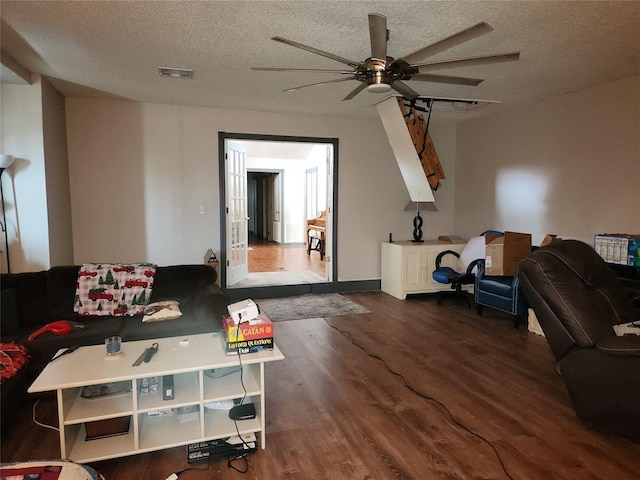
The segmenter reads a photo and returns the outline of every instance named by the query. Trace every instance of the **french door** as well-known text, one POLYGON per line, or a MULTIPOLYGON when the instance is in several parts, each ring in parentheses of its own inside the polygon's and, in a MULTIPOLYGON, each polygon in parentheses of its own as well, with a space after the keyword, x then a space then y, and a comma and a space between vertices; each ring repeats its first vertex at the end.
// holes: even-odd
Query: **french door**
POLYGON ((247 278, 248 274, 248 229, 247 196, 247 180, 246 149, 238 143, 227 139, 225 152, 227 170, 226 227, 227 236, 226 240, 227 250, 227 286, 233 285, 247 278))

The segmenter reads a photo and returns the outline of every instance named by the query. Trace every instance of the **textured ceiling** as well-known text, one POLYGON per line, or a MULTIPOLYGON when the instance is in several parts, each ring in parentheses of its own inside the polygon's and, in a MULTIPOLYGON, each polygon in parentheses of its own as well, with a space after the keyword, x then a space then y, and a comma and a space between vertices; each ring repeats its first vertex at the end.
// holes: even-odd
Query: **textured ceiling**
POLYGON ((336 74, 268 72, 251 71, 250 66, 264 66, 341 69, 343 64, 270 40, 271 36, 282 36, 359 62, 370 55, 367 13, 386 14, 390 31, 389 54, 397 58, 484 20, 494 27, 494 31, 429 59, 436 60, 514 51, 521 51, 520 62, 441 70, 436 73, 482 78, 486 80, 477 87, 408 82, 419 94, 442 97, 500 100, 503 104, 485 106, 469 112, 440 112, 443 118, 457 120, 493 112, 517 104, 534 102, 640 73, 640 1, 611 2, 543 1, 200 1, 0 1, 1 49, 31 71, 45 75, 66 95, 103 96, 149 102, 251 110, 357 116, 376 116, 374 104, 383 98, 366 90, 350 101, 341 101, 358 83, 341 82, 283 93, 283 89, 336 78, 336 74), (174 67, 194 69, 194 79, 189 81, 159 77, 157 67, 174 67))

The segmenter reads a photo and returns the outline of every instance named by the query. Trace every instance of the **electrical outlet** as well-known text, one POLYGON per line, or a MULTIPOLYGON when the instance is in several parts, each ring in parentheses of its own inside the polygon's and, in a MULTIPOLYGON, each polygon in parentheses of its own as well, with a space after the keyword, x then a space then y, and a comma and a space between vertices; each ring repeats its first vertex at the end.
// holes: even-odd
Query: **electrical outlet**
POLYGON ((199 209, 199 214, 201 215, 205 215, 205 206, 200 206, 199 209))

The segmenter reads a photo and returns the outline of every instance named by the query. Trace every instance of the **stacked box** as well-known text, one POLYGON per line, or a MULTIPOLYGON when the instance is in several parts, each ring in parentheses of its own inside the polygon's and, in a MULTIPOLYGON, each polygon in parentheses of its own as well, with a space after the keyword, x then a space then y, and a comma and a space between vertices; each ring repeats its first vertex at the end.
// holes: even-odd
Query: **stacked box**
POLYGON ((187 445, 187 461, 190 463, 217 457, 238 455, 250 452, 255 452, 257 449, 257 443, 255 433, 247 433, 239 437, 236 435, 226 438, 199 442, 187 445))
POLYGON ((265 349, 273 349, 274 342, 273 338, 274 334, 273 324, 267 316, 261 313, 258 317, 250 322, 245 322, 235 325, 232 318, 227 315, 223 316, 223 335, 221 336, 226 355, 253 353, 265 349))
POLYGON ((517 272, 519 261, 531 254, 531 247, 532 243, 531 234, 514 232, 505 232, 504 235, 495 235, 489 234, 485 235, 486 246, 485 247, 485 271, 486 275, 495 276, 515 276, 517 272))

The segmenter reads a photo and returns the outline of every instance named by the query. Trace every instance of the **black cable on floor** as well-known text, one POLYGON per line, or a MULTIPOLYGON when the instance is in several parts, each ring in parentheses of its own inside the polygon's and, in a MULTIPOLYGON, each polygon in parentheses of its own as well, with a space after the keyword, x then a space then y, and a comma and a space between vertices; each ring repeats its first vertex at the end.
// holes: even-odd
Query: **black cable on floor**
POLYGON ((168 476, 165 480, 176 480, 180 477, 185 473, 189 471, 205 471, 209 470, 210 466, 210 459, 207 463, 207 464, 206 468, 202 468, 188 467, 181 470, 175 472, 168 476))
MULTIPOLYGON (((227 462, 227 467, 232 469, 240 473, 247 473, 249 469, 249 465, 246 457, 252 452, 248 451, 234 456, 228 457, 227 462), (236 467, 233 463, 239 460, 244 460, 244 467, 236 467)), ((240 381, 244 394, 238 405, 242 405, 247 396, 247 390, 244 381, 244 377, 241 348, 238 346, 238 357, 240 369, 240 381)), ((241 442, 245 448, 250 449, 250 447, 243 438, 239 431, 237 420, 233 419, 237 434, 241 442)), ((249 323, 248 321, 244 321, 244 323, 240 317, 240 321, 237 326, 236 340, 238 340, 240 335, 240 325, 249 323)))
POLYGON ((329 327, 334 329, 342 334, 349 337, 352 344, 364 351, 368 356, 381 362, 390 373, 401 378, 405 387, 417 395, 433 403, 446 412, 447 422, 460 428, 476 438, 489 445, 494 452, 504 473, 509 480, 515 480, 509 473, 504 463, 500 454, 492 442, 480 434, 473 431, 455 418, 449 409, 444 403, 429 395, 423 393, 419 391, 414 387, 407 383, 406 378, 400 373, 392 369, 383 358, 376 354, 370 352, 363 346, 356 342, 352 334, 335 326, 330 324, 325 317, 325 321, 329 327))

